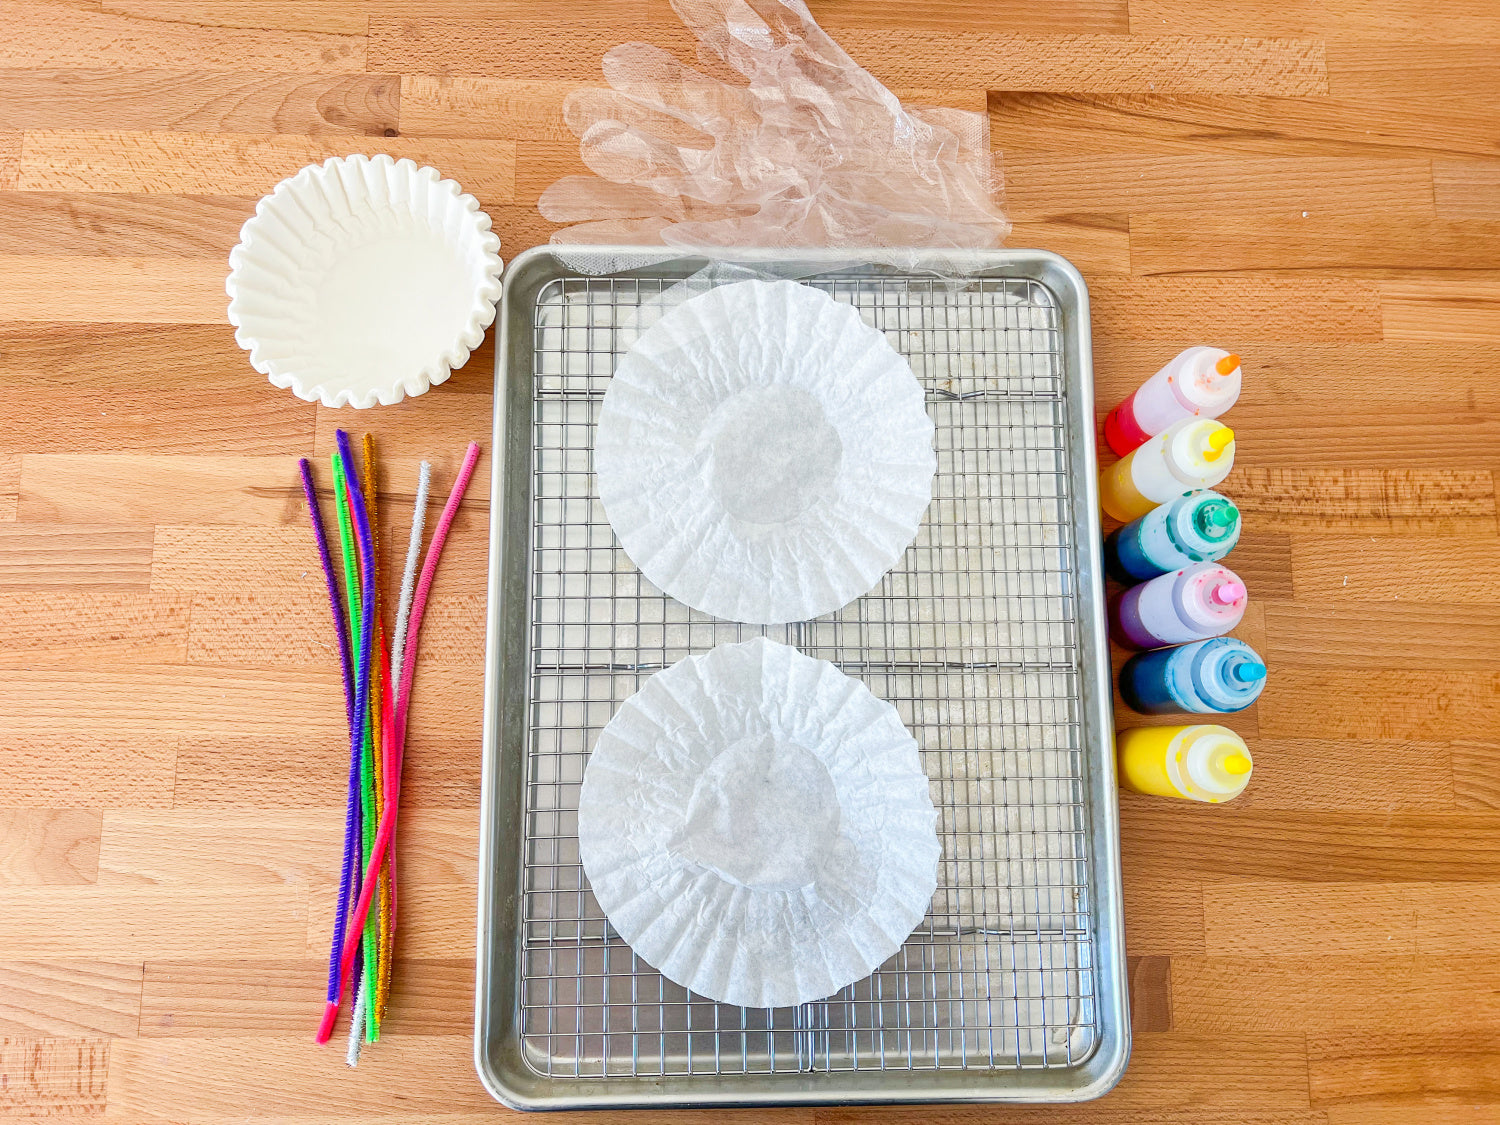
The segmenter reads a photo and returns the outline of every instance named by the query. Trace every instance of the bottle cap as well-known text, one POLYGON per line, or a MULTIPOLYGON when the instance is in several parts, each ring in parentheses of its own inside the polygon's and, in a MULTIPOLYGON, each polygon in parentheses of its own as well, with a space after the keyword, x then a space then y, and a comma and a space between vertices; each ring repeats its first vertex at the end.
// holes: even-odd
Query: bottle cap
POLYGON ((1184 366, 1179 377, 1182 395, 1190 409, 1200 418, 1217 418, 1234 405, 1240 393, 1242 381, 1241 357, 1218 348, 1201 346, 1188 349, 1183 355, 1184 366))
POLYGON ((1242 584, 1236 581, 1224 581, 1212 587, 1209 593, 1209 598, 1218 605, 1231 606, 1245 597, 1246 589, 1242 584))
POLYGON ((1180 791, 1193 799, 1217 804, 1238 796, 1248 784, 1253 770, 1253 759, 1244 741, 1232 731, 1220 725, 1206 724, 1184 728, 1168 750, 1168 775, 1180 791))
POLYGON ((1175 548, 1192 561, 1213 561, 1225 557, 1237 544, 1242 528, 1240 513, 1232 500, 1213 490, 1189 492, 1183 501, 1170 507, 1165 514, 1167 536, 1175 548))
POLYGON ((1194 689, 1202 703, 1204 712, 1232 713, 1243 710, 1255 702, 1265 688, 1266 666, 1260 656, 1248 645, 1236 638, 1220 636, 1183 646, 1194 689))
POLYGON ((1239 514, 1237 508, 1230 502, 1221 498, 1216 497, 1199 505, 1194 513, 1194 526, 1203 537, 1212 541, 1217 541, 1229 537, 1239 525, 1239 514))
POLYGON ((1225 450, 1234 440, 1234 432, 1227 426, 1222 426, 1208 435, 1207 442, 1207 447, 1203 452, 1204 459, 1211 462, 1216 461, 1222 456, 1225 450))
POLYGON ((1219 636, 1232 630, 1242 618, 1246 607, 1247 591, 1244 582, 1232 571, 1221 564, 1213 562, 1198 562, 1178 572, 1174 583, 1172 600, 1180 617, 1204 636, 1219 636))
POLYGON ((1181 421, 1168 428, 1162 435, 1163 443, 1160 449, 1169 471, 1184 489, 1209 489, 1223 479, 1232 468, 1236 446, 1233 433, 1228 427, 1210 418, 1199 417, 1181 421))
POLYGON ((1267 672, 1266 665, 1247 660, 1234 663, 1229 667, 1229 673, 1232 678, 1240 683, 1249 684, 1265 679, 1267 672))

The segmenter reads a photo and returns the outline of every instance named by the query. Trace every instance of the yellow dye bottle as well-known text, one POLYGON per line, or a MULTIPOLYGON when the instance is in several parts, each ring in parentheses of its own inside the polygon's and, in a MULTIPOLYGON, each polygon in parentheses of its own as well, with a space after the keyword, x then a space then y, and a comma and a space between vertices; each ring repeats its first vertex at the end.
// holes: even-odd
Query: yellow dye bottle
POLYGON ((1212 724, 1146 727, 1121 731, 1117 738, 1119 782, 1123 788, 1139 793, 1219 803, 1238 797, 1248 783, 1254 765, 1248 748, 1242 739, 1227 727, 1212 724))
POLYGON ((1235 451, 1234 433, 1229 427, 1208 418, 1192 418, 1177 423, 1150 439, 1101 473, 1099 486, 1101 506, 1112 518, 1128 523, 1187 492, 1200 489, 1212 489, 1227 476, 1233 464, 1235 451))

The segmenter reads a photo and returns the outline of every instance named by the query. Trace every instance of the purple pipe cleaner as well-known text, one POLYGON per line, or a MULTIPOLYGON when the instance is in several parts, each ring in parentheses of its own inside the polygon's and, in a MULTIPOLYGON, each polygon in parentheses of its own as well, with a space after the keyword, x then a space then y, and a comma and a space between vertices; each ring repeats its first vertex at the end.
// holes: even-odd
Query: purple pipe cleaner
MULTIPOLYGON (((352 741, 356 738, 355 721, 355 696, 349 638, 336 575, 332 562, 326 532, 308 459, 299 459, 299 468, 328 592, 339 652, 346 707, 346 716, 352 741)), ((338 967, 343 935, 346 927, 349 904, 359 892, 350 885, 361 876, 354 860, 356 813, 352 805, 346 813, 345 836, 340 875, 340 890, 329 964, 327 1000, 334 1003, 338 997, 338 967)), ((353 801, 357 794, 357 775, 351 782, 350 796, 353 801)))

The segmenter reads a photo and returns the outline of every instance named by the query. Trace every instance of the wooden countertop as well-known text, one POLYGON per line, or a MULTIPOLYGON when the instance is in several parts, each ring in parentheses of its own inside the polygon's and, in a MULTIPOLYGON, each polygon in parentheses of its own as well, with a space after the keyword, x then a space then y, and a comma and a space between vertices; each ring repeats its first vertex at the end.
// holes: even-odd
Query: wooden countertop
MULTIPOLYGON (((0 0, 0 807, 0 1114, 100 1113, 121 1121, 331 1120, 349 1115, 454 1122, 501 1117, 472 1074, 470 1034, 487 460, 440 572, 414 712, 403 845, 402 967, 386 1038, 351 1072, 337 1049, 314 1049, 340 821, 342 711, 294 458, 329 453, 336 425, 373 428, 386 458, 384 488, 407 494, 416 457, 437 451, 443 489, 466 442, 489 434, 492 345, 432 395, 358 417, 302 404, 253 373, 224 322, 225 255, 258 196, 306 161, 375 150, 431 162, 481 198, 512 255, 550 231, 533 210, 539 189, 578 162, 558 109, 614 43, 645 37, 692 56, 664 0, 438 0, 401 6, 388 0, 0 0)), ((1225 809, 1129 798, 1122 807, 1125 897, 1134 994, 1135 1057, 1116 1092, 1079 1110, 801 1111, 741 1115, 781 1121, 1086 1121, 1337 1125, 1500 1120, 1500 558, 1494 477, 1500 453, 1500 4, 1403 0, 1065 0, 820 0, 814 9, 853 54, 908 98, 990 109, 1019 244, 1049 247, 1077 262, 1092 288, 1101 404, 1110 405, 1185 344, 1213 341, 1245 355, 1247 391, 1232 417, 1243 453, 1226 487, 1247 510, 1247 534, 1234 559, 1254 598, 1243 633, 1268 656, 1272 675, 1261 705, 1230 722, 1252 741, 1258 769, 1247 796, 1225 809)))

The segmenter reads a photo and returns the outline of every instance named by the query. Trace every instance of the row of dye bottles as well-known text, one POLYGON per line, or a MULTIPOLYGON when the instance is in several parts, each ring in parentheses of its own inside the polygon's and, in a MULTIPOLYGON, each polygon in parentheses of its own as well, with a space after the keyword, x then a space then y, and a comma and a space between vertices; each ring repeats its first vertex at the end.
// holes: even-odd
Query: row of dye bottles
MULTIPOLYGON (((1105 544, 1107 570, 1127 588, 1111 602, 1112 635, 1123 647, 1141 649, 1120 669, 1120 695, 1133 710, 1145 714, 1214 714, 1242 711, 1257 699, 1265 685, 1266 665, 1245 642, 1225 636, 1243 617, 1247 599, 1246 585, 1221 562, 1239 541, 1240 517, 1234 503, 1212 489, 1228 475, 1235 457, 1234 432, 1215 420, 1236 402, 1242 382, 1239 358, 1216 348, 1194 347, 1182 352, 1106 416, 1105 439, 1121 460, 1100 475, 1103 510, 1127 524, 1111 534, 1105 544)), ((1254 763, 1244 740, 1224 726, 1204 724, 1126 729, 1118 735, 1118 775, 1122 788, 1148 794, 1217 803, 1238 797, 1249 782, 1254 763)))

